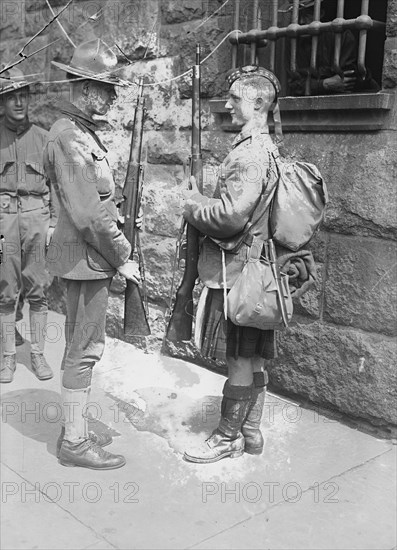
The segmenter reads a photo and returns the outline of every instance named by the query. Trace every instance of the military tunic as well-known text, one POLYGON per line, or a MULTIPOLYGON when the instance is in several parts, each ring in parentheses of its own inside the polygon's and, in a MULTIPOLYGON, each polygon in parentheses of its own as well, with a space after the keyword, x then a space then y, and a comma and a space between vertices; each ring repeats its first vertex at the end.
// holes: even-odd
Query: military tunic
POLYGON ((47 303, 44 291, 48 278, 45 268, 45 241, 49 226, 54 227, 56 223, 56 211, 48 180, 43 167, 42 155, 48 132, 27 121, 16 125, 4 118, 0 125, 0 150, 1 154, 0 171, 0 228, 5 240, 0 282, 0 313, 8 314, 14 311, 19 293, 23 287, 26 298, 29 302, 31 311, 42 312, 47 310, 47 303))
POLYGON ((72 104, 63 104, 61 110, 66 117, 60 119, 52 126, 44 153, 44 162, 59 201, 59 218, 47 256, 47 266, 50 272, 66 280, 67 288, 66 349, 63 363, 65 370, 63 385, 72 389, 89 387, 92 367, 102 356, 105 339, 105 321, 110 283, 117 267, 122 265, 130 258, 131 246, 117 225, 117 210, 114 200, 115 186, 111 170, 106 159, 107 150, 95 132, 98 127, 95 122, 72 104))
POLYGON ((227 290, 231 287, 244 266, 250 246, 262 246, 262 242, 268 238, 268 210, 273 190, 278 178, 277 169, 271 153, 277 155, 278 151, 268 134, 254 131, 240 133, 234 140, 231 151, 220 166, 217 184, 213 197, 209 198, 197 193, 192 195, 185 203, 184 218, 205 235, 201 248, 198 265, 199 277, 207 289, 201 296, 204 301, 203 316, 196 321, 196 329, 201 335, 196 339, 204 355, 214 358, 224 359, 228 356, 237 356, 250 357, 258 354, 269 359, 275 356, 274 332, 247 327, 238 327, 223 317, 223 285, 225 279, 227 290), (222 262, 222 248, 224 252, 226 274, 222 262))

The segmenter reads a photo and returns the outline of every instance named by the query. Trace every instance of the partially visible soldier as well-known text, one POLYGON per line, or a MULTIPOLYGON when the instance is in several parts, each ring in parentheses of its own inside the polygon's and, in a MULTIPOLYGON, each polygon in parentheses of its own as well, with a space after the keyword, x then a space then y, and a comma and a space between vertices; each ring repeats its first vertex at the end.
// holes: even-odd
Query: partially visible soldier
POLYGON ((0 316, 2 349, 1 360, 0 382, 7 383, 12 382, 16 367, 15 328, 17 303, 22 289, 29 306, 31 341, 31 368, 39 380, 52 379, 53 373, 43 354, 44 350, 47 316, 47 302, 44 290, 45 283, 48 277, 45 270, 45 247, 49 242, 56 223, 55 209, 48 180, 43 167, 42 157, 47 135, 46 131, 30 122, 28 117, 29 99, 29 84, 24 75, 18 68, 14 67, 3 73, 0 78, 0 107, 4 116, 0 123, 0 150, 1 154, 0 177, 0 216, 1 232, 4 236, 4 252, 0 278, 0 316))

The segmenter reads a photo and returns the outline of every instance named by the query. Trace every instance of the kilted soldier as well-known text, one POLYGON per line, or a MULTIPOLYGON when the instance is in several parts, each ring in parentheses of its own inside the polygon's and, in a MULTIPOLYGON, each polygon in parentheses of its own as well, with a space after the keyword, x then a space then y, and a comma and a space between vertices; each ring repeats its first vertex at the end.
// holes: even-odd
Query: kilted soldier
POLYGON ((64 424, 58 443, 59 462, 66 466, 78 466, 95 469, 114 469, 125 465, 125 457, 104 451, 101 447, 112 442, 110 437, 87 432, 86 412, 89 399, 93 367, 103 354, 105 339, 105 322, 110 284, 116 272, 135 282, 139 283, 139 269, 136 263, 129 260, 131 246, 117 225, 117 210, 114 200, 115 186, 111 170, 107 161, 107 150, 95 131, 99 128, 93 117, 106 115, 117 96, 115 87, 123 84, 113 73, 118 58, 103 41, 96 39, 82 44, 75 49, 70 65, 52 62, 67 73, 70 83, 71 102, 64 102, 58 106, 62 116, 52 127, 44 154, 44 162, 59 200, 59 219, 47 257, 47 264, 51 273, 65 279, 67 288, 66 347, 63 362, 64 369, 62 381, 61 398, 64 415, 64 424))
POLYGON ((199 277, 205 286, 200 298, 196 320, 195 341, 204 356, 225 360, 228 368, 228 378, 224 386, 219 426, 201 446, 185 451, 185 460, 200 463, 211 463, 228 456, 233 457, 241 456, 244 451, 253 454, 261 454, 264 442, 259 428, 263 410, 268 375, 264 367, 265 359, 272 359, 275 355, 274 331, 263 331, 256 328, 237 326, 224 316, 224 286, 229 290, 243 268, 250 246, 259 245, 268 238, 268 211, 269 201, 265 200, 267 190, 272 188, 277 180, 277 169, 270 153, 279 154, 269 134, 268 123, 268 111, 276 105, 275 101, 280 88, 277 78, 268 70, 253 65, 232 71, 228 78, 230 89, 226 107, 231 114, 233 123, 241 125, 241 133, 235 138, 231 150, 220 167, 218 180, 213 199, 202 196, 192 180, 193 190, 185 192, 184 218, 205 236, 201 248, 198 265, 199 277), (261 220, 247 229, 252 220, 261 220))
POLYGON ((15 328, 17 304, 21 290, 29 304, 31 347, 31 369, 38 379, 45 380, 52 378, 53 373, 43 354, 46 334, 47 310, 47 301, 44 290, 48 277, 45 270, 45 247, 49 242, 56 223, 54 203, 48 179, 44 171, 42 158, 47 136, 46 131, 30 122, 28 117, 29 97, 29 83, 20 70, 14 67, 0 75, 0 108, 4 116, 0 123, 0 220, 1 232, 4 237, 4 252, 0 278, 0 307, 1 341, 2 347, 0 381, 4 383, 12 382, 16 367, 15 328))

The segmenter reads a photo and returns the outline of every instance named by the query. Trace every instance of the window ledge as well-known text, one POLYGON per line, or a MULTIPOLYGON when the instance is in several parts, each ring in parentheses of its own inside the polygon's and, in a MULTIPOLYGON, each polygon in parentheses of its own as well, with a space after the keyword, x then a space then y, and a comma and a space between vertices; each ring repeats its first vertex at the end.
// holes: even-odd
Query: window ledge
MULTIPOLYGON (((394 94, 382 92, 377 93, 295 97, 283 97, 279 99, 283 127, 283 131, 290 132, 298 132, 321 131, 325 132, 338 131, 354 132, 359 131, 376 131, 386 128, 389 118, 389 113, 394 103, 394 94)), ((219 99, 210 100, 211 111, 220 116, 222 129, 226 131, 236 132, 240 129, 231 123, 231 118, 225 106, 227 100, 219 99)))

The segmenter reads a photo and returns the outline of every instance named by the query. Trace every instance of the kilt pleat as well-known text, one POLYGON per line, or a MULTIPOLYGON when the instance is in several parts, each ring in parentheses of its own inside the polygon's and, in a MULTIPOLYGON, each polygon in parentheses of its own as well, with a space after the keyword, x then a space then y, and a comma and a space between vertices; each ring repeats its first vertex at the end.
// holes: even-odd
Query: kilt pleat
POLYGON ((262 330, 252 327, 241 327, 234 324, 229 319, 225 320, 223 312, 223 291, 220 289, 208 289, 202 320, 200 349, 202 354, 206 357, 225 360, 227 356, 236 358, 241 357, 248 358, 256 356, 260 356, 266 359, 274 359, 277 355, 275 336, 275 332, 271 330, 262 330))

